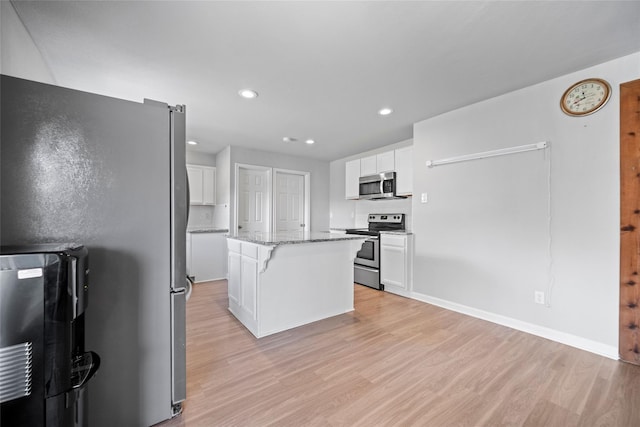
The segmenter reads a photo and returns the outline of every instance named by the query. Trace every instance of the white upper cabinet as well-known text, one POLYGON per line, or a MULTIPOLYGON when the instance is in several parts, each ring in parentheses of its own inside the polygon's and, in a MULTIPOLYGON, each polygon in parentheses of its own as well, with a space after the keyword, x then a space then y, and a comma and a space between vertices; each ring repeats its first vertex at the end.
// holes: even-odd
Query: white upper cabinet
POLYGON ((187 171, 189 183, 190 197, 190 204, 195 205, 215 205, 215 167, 195 165, 187 165, 187 171))
POLYGON ((216 201, 215 184, 215 173, 216 169, 212 167, 205 167, 203 171, 203 205, 214 205, 216 201))
POLYGON ((394 163, 394 151, 390 151, 370 156, 360 159, 360 176, 367 176, 385 172, 394 171, 395 164, 394 163))
POLYGON ((365 176, 372 175, 377 173, 377 163, 376 156, 374 155, 360 159, 360 176, 365 176))
POLYGON ((390 172, 395 170, 395 158, 394 151, 390 151, 382 153, 376 155, 376 173, 390 172))
POLYGON ((190 199, 190 204, 203 204, 203 179, 204 173, 202 168, 198 166, 193 166, 187 165, 187 172, 189 185, 190 199))
POLYGON ((413 165, 413 160, 412 158, 413 146, 402 148, 381 153, 346 162, 345 181, 345 199, 359 199, 359 177, 374 175, 379 173, 396 171, 396 194, 400 196, 407 196, 412 195, 413 165))
POLYGON ((350 161, 346 162, 345 177, 345 199, 359 199, 359 182, 361 163, 360 159, 350 161))
POLYGON ((411 195, 413 188, 413 161, 412 157, 413 153, 413 147, 410 146, 395 150, 395 160, 396 182, 396 194, 404 196, 411 195))

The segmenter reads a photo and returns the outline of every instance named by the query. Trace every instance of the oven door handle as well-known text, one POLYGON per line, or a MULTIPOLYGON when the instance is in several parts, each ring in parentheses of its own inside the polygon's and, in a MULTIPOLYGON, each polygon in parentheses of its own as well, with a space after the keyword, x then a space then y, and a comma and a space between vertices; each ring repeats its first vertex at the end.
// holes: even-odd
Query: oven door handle
POLYGON ((358 264, 354 264, 354 268, 356 268, 371 272, 376 273, 379 271, 378 269, 365 266, 358 264))

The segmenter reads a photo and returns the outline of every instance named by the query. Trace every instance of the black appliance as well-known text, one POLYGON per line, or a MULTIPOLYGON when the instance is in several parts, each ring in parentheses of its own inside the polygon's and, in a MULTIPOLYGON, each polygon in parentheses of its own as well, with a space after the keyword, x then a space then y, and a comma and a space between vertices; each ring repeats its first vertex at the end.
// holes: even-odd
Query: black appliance
POLYGON ((375 289, 384 290, 384 286, 380 282, 380 260, 379 237, 381 231, 405 231, 405 214, 369 214, 368 219, 368 228, 364 229, 347 229, 347 234, 366 235, 370 237, 365 240, 354 261, 354 282, 371 287, 375 289))
POLYGON ((15 427, 27 426, 64 427, 87 426, 87 385, 99 367, 100 359, 97 354, 85 351, 85 312, 88 302, 88 251, 84 246, 75 244, 42 244, 26 246, 4 246, 0 248, 0 424, 15 427))

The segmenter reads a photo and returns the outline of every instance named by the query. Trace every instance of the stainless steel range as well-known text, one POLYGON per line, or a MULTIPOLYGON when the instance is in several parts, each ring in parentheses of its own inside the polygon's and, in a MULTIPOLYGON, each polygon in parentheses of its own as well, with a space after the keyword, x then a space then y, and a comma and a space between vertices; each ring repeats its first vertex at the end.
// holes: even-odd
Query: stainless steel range
POLYGON ((368 219, 368 228, 364 229, 348 229, 346 234, 354 234, 371 236, 363 243, 362 247, 358 252, 354 261, 354 282, 377 289, 383 290, 385 286, 380 283, 380 260, 379 237, 381 231, 405 231, 405 214, 369 214, 368 219))

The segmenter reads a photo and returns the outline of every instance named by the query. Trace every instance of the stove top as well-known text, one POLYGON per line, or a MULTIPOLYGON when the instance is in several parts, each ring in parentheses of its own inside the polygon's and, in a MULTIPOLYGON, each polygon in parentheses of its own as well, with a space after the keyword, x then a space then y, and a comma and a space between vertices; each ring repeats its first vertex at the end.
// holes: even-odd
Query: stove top
POLYGON ((368 214, 368 228, 364 229, 348 229, 346 233, 350 234, 378 236, 381 231, 405 231, 405 214, 368 214))
POLYGON ((379 235, 379 231, 374 231, 367 229, 347 229, 346 232, 347 234, 366 235, 375 236, 379 235))

